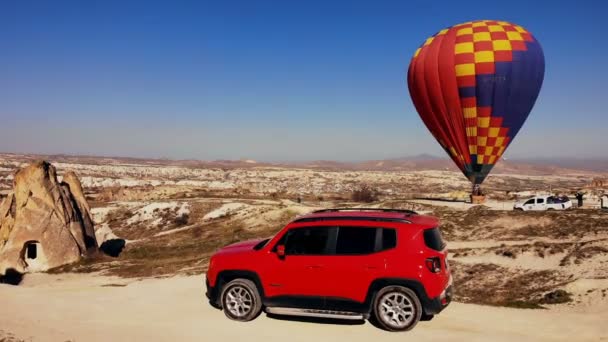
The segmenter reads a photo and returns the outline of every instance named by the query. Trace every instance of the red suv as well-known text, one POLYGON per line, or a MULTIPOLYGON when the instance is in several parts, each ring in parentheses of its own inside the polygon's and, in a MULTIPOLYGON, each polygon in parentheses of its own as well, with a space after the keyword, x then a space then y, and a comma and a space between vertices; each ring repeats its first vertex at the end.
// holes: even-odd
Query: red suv
POLYGON ((448 305, 452 296, 452 279, 447 260, 447 250, 438 227, 438 219, 404 210, 351 208, 321 210, 295 219, 272 238, 238 243, 224 247, 212 256, 206 276, 207 296, 214 307, 222 309, 228 318, 239 321, 249 321, 257 317, 263 309, 270 314, 358 320, 371 318, 380 327, 393 331, 410 330, 421 318, 428 320, 448 305))

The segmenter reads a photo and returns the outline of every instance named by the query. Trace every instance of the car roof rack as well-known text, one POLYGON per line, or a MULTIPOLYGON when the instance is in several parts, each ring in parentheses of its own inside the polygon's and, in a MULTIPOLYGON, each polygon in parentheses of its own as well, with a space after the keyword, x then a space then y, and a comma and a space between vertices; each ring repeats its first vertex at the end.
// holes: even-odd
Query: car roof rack
POLYGON ((410 221, 404 218, 389 218, 377 217, 343 216, 325 216, 321 217, 305 217, 294 219, 293 223, 311 222, 328 221, 336 221, 334 220, 342 221, 346 220, 351 221, 365 221, 388 222, 392 222, 411 223, 410 221))
POLYGON ((390 212, 399 213, 403 213, 409 215, 418 215, 418 213, 412 210, 402 209, 379 208, 359 208, 353 207, 355 208, 335 208, 316 210, 311 213, 321 213, 342 212, 363 211, 390 212))

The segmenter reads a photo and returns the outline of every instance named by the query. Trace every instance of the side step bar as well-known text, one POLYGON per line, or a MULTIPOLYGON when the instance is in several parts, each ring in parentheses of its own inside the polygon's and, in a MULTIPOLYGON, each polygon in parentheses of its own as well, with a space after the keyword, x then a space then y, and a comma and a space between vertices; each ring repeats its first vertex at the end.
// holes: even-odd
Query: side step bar
POLYGON ((267 307, 265 312, 272 314, 293 316, 312 317, 333 319, 352 320, 364 320, 365 318, 363 314, 354 312, 340 311, 321 310, 303 309, 296 308, 276 307, 267 307))

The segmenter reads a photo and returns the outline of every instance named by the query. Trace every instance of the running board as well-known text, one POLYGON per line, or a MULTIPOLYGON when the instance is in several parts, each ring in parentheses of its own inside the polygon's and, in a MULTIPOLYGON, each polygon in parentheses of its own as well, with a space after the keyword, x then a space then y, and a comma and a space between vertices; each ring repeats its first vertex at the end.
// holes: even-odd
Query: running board
POLYGON ((354 312, 340 311, 323 310, 303 309, 296 308, 276 307, 267 307, 265 312, 272 314, 293 316, 312 317, 333 319, 352 320, 364 320, 365 318, 363 314, 354 312))

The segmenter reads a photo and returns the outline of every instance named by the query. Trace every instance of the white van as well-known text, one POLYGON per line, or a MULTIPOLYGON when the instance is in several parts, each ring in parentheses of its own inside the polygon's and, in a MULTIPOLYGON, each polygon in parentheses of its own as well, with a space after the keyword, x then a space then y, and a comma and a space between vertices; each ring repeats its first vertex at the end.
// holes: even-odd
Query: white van
POLYGON ((516 202, 514 206, 514 210, 529 211, 557 210, 564 210, 568 209, 572 207, 572 203, 567 196, 558 197, 549 195, 541 195, 522 201, 516 202))

